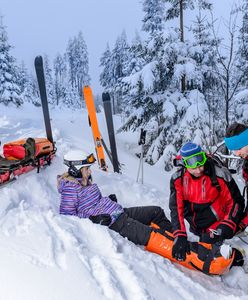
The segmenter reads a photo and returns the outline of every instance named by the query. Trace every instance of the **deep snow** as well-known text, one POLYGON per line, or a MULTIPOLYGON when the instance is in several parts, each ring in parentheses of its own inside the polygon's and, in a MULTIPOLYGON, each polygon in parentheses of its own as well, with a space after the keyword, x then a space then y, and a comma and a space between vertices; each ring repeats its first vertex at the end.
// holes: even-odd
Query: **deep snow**
MULTIPOLYGON (((50 111, 54 136, 58 151, 52 165, 38 174, 34 171, 22 176, 14 183, 0 190, 0 300, 39 300, 120 299, 153 299, 157 300, 172 299, 248 299, 248 276, 242 268, 233 268, 227 275, 212 277, 180 267, 157 255, 147 252, 105 227, 94 224, 88 220, 58 215, 59 197, 56 186, 56 176, 65 171, 62 161, 63 154, 70 149, 78 148, 90 152, 94 152, 93 140, 86 111, 57 110, 50 111)), ((122 175, 114 174, 111 167, 108 173, 99 170, 96 164, 92 167, 94 181, 98 183, 103 195, 115 193, 123 207, 149 205, 159 205, 164 208, 168 217, 169 180, 171 173, 166 173, 161 166, 144 165, 144 186, 136 182, 139 160, 135 154, 139 147, 137 144, 139 132, 117 134, 118 157, 123 166, 122 175)), ((2 144, 24 137, 44 137, 45 133, 41 109, 26 105, 19 109, 0 106, 0 139, 2 144)), ((98 118, 102 134, 106 142, 108 141, 103 113, 99 113, 98 118)), ((248 251, 248 247, 235 237, 230 243, 243 247, 248 251)), ((121 126, 121 118, 115 117, 115 129, 121 126)), ((241 189, 242 181, 238 178, 241 189)))

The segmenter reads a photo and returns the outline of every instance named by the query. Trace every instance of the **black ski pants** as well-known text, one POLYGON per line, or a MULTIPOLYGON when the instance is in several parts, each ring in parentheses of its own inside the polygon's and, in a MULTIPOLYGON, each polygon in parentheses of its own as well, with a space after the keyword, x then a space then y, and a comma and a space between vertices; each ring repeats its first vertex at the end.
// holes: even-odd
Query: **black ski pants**
POLYGON ((152 231, 162 231, 166 230, 168 231, 172 231, 171 223, 166 217, 164 212, 162 208, 158 206, 145 206, 143 207, 138 207, 124 208, 124 212, 119 217, 109 228, 119 233, 121 236, 125 237, 129 240, 136 244, 141 245, 147 245, 152 231), (154 223, 160 227, 160 230, 153 229, 149 224, 154 223))

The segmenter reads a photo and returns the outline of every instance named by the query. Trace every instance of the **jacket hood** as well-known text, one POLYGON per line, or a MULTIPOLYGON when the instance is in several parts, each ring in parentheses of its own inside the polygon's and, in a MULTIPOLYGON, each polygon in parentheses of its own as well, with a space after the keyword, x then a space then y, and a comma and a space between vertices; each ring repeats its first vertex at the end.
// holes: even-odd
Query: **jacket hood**
POLYGON ((59 193, 61 194, 63 192, 64 188, 69 186, 74 187, 78 186, 80 183, 81 182, 77 179, 73 177, 68 175, 68 173, 64 173, 66 174, 58 175, 57 176, 57 188, 59 193))

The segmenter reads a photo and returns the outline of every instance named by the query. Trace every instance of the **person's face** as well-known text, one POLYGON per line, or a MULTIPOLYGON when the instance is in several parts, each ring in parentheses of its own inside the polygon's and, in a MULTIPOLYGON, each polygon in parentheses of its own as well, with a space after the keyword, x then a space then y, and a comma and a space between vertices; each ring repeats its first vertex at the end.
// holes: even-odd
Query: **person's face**
POLYGON ((200 166, 196 168, 187 168, 187 170, 189 173, 195 177, 201 177, 203 175, 204 171, 204 166, 200 166))
POLYGON ((89 178, 91 174, 91 170, 89 166, 85 167, 82 167, 81 169, 82 177, 88 179, 89 178))
POLYGON ((235 155, 240 156, 238 157, 246 158, 248 155, 248 145, 238 150, 234 151, 235 155))

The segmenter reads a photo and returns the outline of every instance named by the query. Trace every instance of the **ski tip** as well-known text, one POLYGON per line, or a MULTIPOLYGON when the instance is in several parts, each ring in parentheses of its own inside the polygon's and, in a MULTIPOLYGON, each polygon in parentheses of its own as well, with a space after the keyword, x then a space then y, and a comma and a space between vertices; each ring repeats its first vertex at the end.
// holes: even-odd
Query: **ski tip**
POLYGON ((89 85, 85 85, 83 88, 83 91, 91 91, 91 89, 89 85))
POLYGON ((35 59, 35 66, 42 66, 43 65, 43 61, 42 56, 36 56, 35 59))
POLYGON ((106 101, 110 101, 110 96, 108 92, 104 92, 103 94, 102 92, 102 101, 105 102, 106 101))
POLYGON ((92 92, 91 87, 86 85, 86 86, 83 87, 83 93, 85 98, 92 96, 93 96, 93 93, 92 92))

